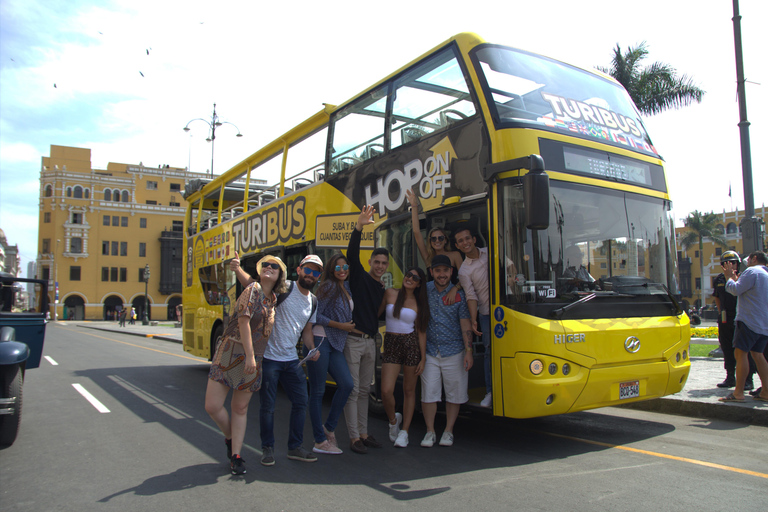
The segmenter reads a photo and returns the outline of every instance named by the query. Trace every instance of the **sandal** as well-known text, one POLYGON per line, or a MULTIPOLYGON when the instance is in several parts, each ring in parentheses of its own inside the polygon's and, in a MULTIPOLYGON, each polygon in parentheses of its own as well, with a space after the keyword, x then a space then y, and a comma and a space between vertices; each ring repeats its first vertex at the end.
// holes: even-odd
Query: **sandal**
POLYGON ((753 399, 754 400, 766 402, 768 402, 768 398, 763 397, 759 395, 757 395, 752 397, 753 399))
POLYGON ((746 399, 742 398, 739 398, 735 397, 733 393, 730 393, 725 397, 718 398, 720 402, 731 402, 744 403, 746 399))

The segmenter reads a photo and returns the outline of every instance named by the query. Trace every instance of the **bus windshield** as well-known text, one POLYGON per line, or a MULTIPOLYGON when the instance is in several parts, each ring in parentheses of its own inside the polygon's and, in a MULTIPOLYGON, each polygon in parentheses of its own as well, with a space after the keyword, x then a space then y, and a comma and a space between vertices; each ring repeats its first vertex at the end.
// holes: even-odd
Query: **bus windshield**
POLYGON ((629 96, 621 86, 597 75, 552 59, 509 48, 496 46, 483 46, 474 53, 473 60, 498 129, 522 125, 594 140, 652 155, 657 155, 638 112, 629 96))
POLYGON ((575 313, 575 317, 601 317, 605 314, 615 317, 649 316, 649 310, 640 304, 653 305, 653 314, 677 311, 672 295, 677 293, 673 224, 667 201, 631 193, 561 182, 551 182, 552 210, 549 229, 532 231, 525 228, 522 186, 511 179, 503 185, 501 203, 505 269, 501 269, 507 304, 513 305, 535 304, 548 306, 531 313, 541 316, 550 316, 551 311, 595 293, 595 299, 583 316, 575 313), (611 303, 624 305, 620 311, 604 306, 611 303))

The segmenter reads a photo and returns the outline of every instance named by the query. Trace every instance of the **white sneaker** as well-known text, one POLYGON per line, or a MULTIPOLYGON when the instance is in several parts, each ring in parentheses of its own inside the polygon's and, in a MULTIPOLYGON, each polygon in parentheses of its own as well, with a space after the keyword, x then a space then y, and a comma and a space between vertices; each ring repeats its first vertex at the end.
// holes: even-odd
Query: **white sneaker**
POLYGON ((401 413, 395 413, 396 418, 395 424, 389 424, 389 435, 390 441, 395 442, 398 437, 400 430, 400 425, 402 421, 402 417, 401 413))
POLYGON ((403 430, 400 430, 397 436, 397 438, 394 444, 395 447, 406 448, 409 442, 408 432, 403 430))
POLYGON ((480 406, 488 408, 491 407, 492 403, 492 393, 487 393, 483 399, 480 403, 480 406))
POLYGON ((452 446, 454 441, 454 437, 452 433, 448 431, 444 432, 440 440, 439 445, 442 446, 452 446))
POLYGON ((433 446, 436 440, 436 434, 433 432, 427 432, 422 441, 421 440, 421 445, 422 447, 426 447, 428 448, 433 446))

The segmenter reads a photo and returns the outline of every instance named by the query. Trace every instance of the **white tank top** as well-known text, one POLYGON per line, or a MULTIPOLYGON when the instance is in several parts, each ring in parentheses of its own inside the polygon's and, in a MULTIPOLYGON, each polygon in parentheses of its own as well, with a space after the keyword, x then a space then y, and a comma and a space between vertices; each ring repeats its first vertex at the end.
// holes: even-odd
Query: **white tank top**
POLYGON ((400 309, 400 318, 396 318, 393 316, 394 304, 388 304, 386 307, 386 331, 390 333, 407 334, 414 332, 414 327, 417 316, 417 312, 412 309, 404 307, 400 309))

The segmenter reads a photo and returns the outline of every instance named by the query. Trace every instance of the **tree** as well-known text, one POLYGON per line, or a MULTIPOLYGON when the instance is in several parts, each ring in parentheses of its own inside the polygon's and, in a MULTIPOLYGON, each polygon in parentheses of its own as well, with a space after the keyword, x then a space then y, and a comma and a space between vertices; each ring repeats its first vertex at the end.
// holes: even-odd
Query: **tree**
POLYGON ((700 289, 700 306, 702 307, 706 304, 705 300, 703 279, 704 275, 703 247, 704 238, 710 238, 715 244, 727 249, 728 244, 724 234, 717 227, 718 216, 713 213, 702 213, 695 209, 684 221, 684 225, 688 230, 684 232, 680 240, 682 247, 686 249, 698 243, 699 253, 700 276, 702 281, 700 289))
POLYGON ((692 79, 685 75, 678 77, 675 69, 666 63, 655 62, 643 69, 639 63, 649 55, 645 41, 634 47, 629 47, 623 55, 618 43, 614 49, 614 55, 610 68, 596 67, 601 71, 611 76, 624 86, 641 113, 648 115, 655 115, 671 108, 677 109, 695 102, 700 103, 705 92, 693 84, 692 79))

